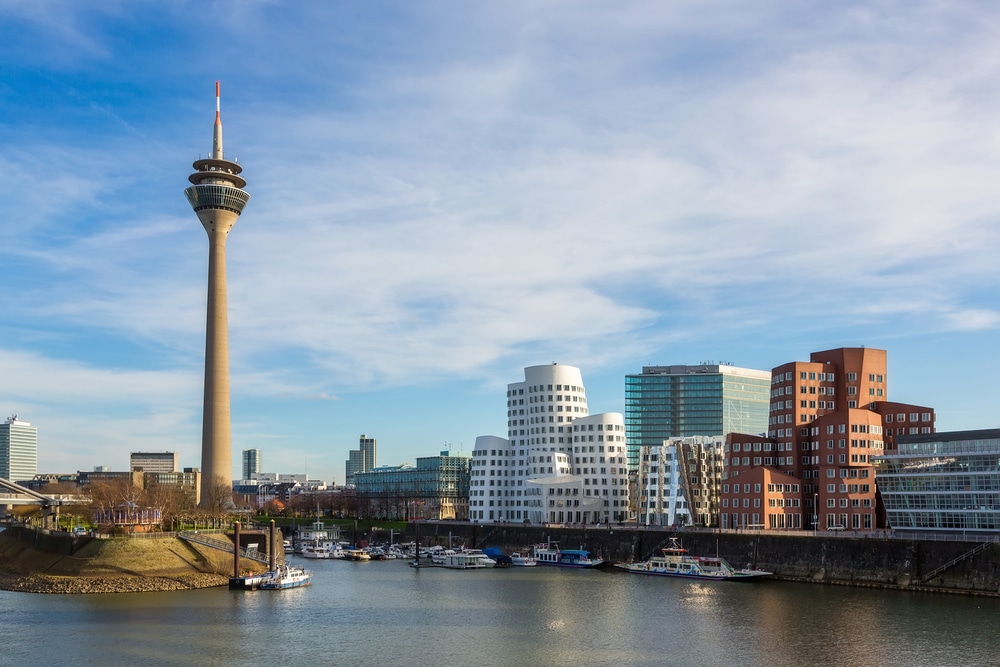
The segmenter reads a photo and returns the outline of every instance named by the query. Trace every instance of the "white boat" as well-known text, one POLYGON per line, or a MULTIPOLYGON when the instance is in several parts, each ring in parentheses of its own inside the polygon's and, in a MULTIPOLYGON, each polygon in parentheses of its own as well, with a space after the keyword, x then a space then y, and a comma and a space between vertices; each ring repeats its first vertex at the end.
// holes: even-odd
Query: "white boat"
POLYGON ((479 569, 493 567, 494 562, 481 553, 463 552, 457 552, 447 549, 441 557, 440 563, 436 559, 434 563, 440 567, 451 569, 479 569))
POLYGON ((489 567, 491 568, 496 566, 497 562, 492 558, 479 549, 469 549, 463 548, 458 551, 458 553, 476 558, 482 563, 482 567, 489 567))
POLYGON ((432 564, 440 566, 444 565, 445 562, 448 557, 456 554, 456 551, 449 549, 445 549, 441 549, 433 550, 429 550, 432 564))
POLYGON ((362 549, 344 549, 342 558, 345 560, 358 561, 370 561, 371 559, 370 555, 362 549))
POLYGON ((526 553, 522 555, 520 552, 513 552, 510 557, 512 566, 523 566, 521 567, 535 566, 538 564, 537 559, 531 555, 526 553))
POLYGON ((603 559, 592 556, 589 551, 582 549, 560 549, 558 542, 549 542, 534 546, 534 556, 537 565, 543 565, 573 568, 591 568, 596 567, 604 563, 603 559))
POLYGON ((304 558, 315 559, 330 559, 335 557, 335 553, 333 547, 328 543, 316 541, 302 546, 301 556, 304 558))
POLYGON ((307 586, 310 584, 312 574, 308 571, 301 568, 284 565, 279 567, 276 571, 269 572, 263 575, 259 588, 263 590, 272 590, 292 588, 307 586))
POLYGON ((771 576, 771 572, 746 568, 738 570, 732 567, 725 559, 717 557, 692 556, 684 549, 676 538, 670 538, 669 544, 660 550, 660 554, 651 556, 647 561, 630 564, 624 568, 630 573, 691 579, 718 581, 752 581, 771 576))

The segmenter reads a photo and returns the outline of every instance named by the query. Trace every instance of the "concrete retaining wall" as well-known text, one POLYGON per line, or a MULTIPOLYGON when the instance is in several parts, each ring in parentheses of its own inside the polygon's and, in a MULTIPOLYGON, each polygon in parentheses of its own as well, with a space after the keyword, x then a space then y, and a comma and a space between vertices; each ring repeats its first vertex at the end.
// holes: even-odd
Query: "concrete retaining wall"
POLYGON ((839 535, 834 537, 786 534, 743 534, 724 532, 638 530, 626 527, 548 528, 516 524, 486 525, 442 522, 408 526, 407 539, 413 539, 419 533, 422 544, 447 544, 450 538, 452 545, 497 546, 507 552, 550 540, 559 542, 563 548, 585 548, 611 561, 644 560, 674 534, 693 555, 721 555, 737 568, 748 565, 773 572, 780 578, 828 583, 988 594, 997 594, 1000 589, 1000 545, 995 544, 926 582, 921 582, 924 575, 973 549, 976 542, 954 542, 839 535))

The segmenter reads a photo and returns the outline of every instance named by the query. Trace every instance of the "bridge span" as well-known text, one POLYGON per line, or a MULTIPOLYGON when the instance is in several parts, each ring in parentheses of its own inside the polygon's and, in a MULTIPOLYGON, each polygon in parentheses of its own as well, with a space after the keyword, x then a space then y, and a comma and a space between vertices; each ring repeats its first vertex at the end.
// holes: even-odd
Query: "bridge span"
POLYGON ((38 505, 42 511, 43 527, 48 528, 58 524, 59 509, 64 500, 47 496, 31 489, 26 488, 6 479, 0 478, 0 506, 21 505, 38 505))

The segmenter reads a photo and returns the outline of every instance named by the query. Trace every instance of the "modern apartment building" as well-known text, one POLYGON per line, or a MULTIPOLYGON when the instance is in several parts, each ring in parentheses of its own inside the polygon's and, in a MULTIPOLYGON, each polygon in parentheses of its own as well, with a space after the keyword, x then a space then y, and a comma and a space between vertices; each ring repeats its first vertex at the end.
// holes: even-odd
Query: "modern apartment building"
POLYGON ((770 414, 767 435, 729 434, 725 448, 726 462, 722 488, 721 527, 726 528, 751 527, 772 529, 871 530, 882 525, 871 458, 891 449, 899 430, 919 429, 926 433, 934 432, 934 410, 920 406, 888 402, 887 351, 870 348, 840 348, 811 354, 809 362, 790 362, 772 369, 770 414))
POLYGON ((368 471, 354 473, 355 485, 359 506, 363 507, 368 516, 387 519, 410 520, 415 518, 464 520, 468 518, 468 508, 470 469, 470 458, 466 455, 454 455, 448 451, 442 451, 439 456, 416 458, 416 465, 380 466, 368 471))
POLYGON ((262 472, 262 451, 259 449, 247 449, 242 451, 242 471, 241 480, 248 480, 254 479, 256 475, 262 472))
POLYGON ((15 482, 27 482, 33 479, 37 472, 37 429, 28 422, 19 419, 15 415, 10 417, 4 422, 0 424, 0 478, 15 482))
POLYGON ((176 452, 131 452, 129 471, 141 471, 149 473, 174 473, 178 471, 178 456, 176 452))
POLYGON ((625 424, 621 413, 590 414, 580 369, 570 366, 553 364, 524 368, 525 380, 507 385, 508 437, 479 436, 472 459, 469 504, 470 519, 483 521, 594 523, 626 520, 628 511, 628 479, 625 424))
POLYGON ((691 436, 683 438, 671 438, 658 447, 642 447, 637 478, 640 485, 638 519, 641 524, 662 526, 683 525, 716 526, 718 521, 721 484, 724 461, 725 436, 691 436))
POLYGON ((363 433, 359 439, 359 449, 349 451, 349 458, 346 462, 345 485, 354 485, 356 480, 354 478, 356 473, 372 470, 376 467, 376 440, 373 438, 369 438, 363 433))
POLYGON ((728 433, 764 433, 767 429, 771 376, 770 372, 720 364, 645 366, 640 374, 626 376, 625 395, 625 423, 628 436, 629 470, 638 470, 641 447, 660 447, 668 439, 682 437, 724 435, 728 433))
POLYGON ((899 435, 894 451, 873 457, 876 480, 886 512, 888 526, 896 530, 922 532, 959 532, 977 534, 995 534, 1000 528, 1000 445, 1000 429, 899 435))

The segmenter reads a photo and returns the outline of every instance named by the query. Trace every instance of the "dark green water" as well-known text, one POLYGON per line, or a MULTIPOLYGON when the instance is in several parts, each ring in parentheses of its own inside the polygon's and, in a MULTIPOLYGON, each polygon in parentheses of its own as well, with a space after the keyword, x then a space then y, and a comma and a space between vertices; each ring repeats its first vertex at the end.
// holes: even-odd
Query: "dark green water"
POLYGON ((469 571, 408 568, 404 562, 299 561, 314 571, 313 586, 303 589, 269 592, 235 592, 219 589, 174 593, 85 596, 53 596, 0 592, 0 665, 410 665, 424 667, 439 665, 588 665, 891 666, 1000 665, 1000 600, 773 582, 754 584, 702 583, 599 571, 568 571, 541 567, 469 571))

